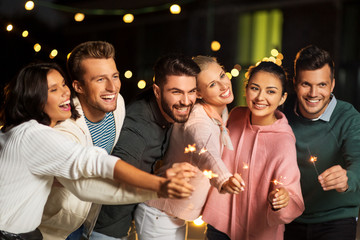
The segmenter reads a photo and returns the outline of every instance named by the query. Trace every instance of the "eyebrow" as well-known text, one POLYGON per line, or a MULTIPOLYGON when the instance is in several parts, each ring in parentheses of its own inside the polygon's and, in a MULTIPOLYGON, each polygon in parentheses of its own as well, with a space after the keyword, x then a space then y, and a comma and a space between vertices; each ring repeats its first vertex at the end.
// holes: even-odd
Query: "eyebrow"
MULTIPOLYGON (((175 91, 184 92, 186 91, 176 88, 171 88, 167 90, 170 91, 175 91)), ((187 92, 195 91, 194 90, 196 91, 197 88, 196 87, 194 88, 187 92)))
MULTIPOLYGON (((91 78, 91 80, 98 79, 96 78, 102 77, 106 77, 107 74, 99 74, 101 75, 97 75, 91 78)), ((116 71, 118 72, 114 72, 114 73, 110 75, 113 76, 117 74, 119 74, 119 71, 116 71)))
MULTIPOLYGON (((270 86, 266 87, 266 89, 279 89, 277 87, 273 86, 270 86)), ((251 83, 250 85, 256 85, 257 87, 261 87, 259 85, 255 83, 251 83)))
MULTIPOLYGON (((59 84, 57 83, 55 83, 49 86, 48 85, 48 89, 55 87, 59 84)), ((63 79, 61 83, 65 83, 66 85, 65 79, 63 79)))

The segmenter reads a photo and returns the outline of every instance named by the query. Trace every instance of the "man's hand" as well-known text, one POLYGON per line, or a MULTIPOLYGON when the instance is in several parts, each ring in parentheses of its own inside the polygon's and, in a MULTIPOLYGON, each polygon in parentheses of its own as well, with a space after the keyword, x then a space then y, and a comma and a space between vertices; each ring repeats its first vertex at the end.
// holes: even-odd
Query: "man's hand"
POLYGON ((339 192, 345 192, 348 188, 348 182, 347 171, 344 169, 339 165, 336 165, 326 170, 321 174, 317 177, 324 191, 328 191, 334 189, 339 192))
POLYGON ((241 191, 244 191, 245 183, 241 177, 238 173, 236 173, 231 177, 224 183, 223 184, 221 188, 221 193, 225 193, 226 192, 232 194, 237 194, 241 191))
POLYGON ((195 175, 197 171, 197 168, 186 162, 181 163, 177 163, 173 164, 172 168, 166 169, 166 180, 162 182, 158 196, 166 198, 185 198, 190 196, 194 190, 193 186, 188 183, 189 179, 195 175))
POLYGON ((285 187, 281 187, 279 188, 274 190, 270 192, 268 196, 268 200, 272 206, 273 209, 276 210, 283 208, 287 206, 289 202, 289 194, 285 187))

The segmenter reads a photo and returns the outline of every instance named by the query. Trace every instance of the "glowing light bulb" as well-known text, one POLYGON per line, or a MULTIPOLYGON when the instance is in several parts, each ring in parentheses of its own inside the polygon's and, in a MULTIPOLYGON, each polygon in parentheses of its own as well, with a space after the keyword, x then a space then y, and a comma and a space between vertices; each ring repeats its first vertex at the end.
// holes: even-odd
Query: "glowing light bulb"
POLYGON ((231 70, 231 74, 234 78, 235 77, 239 76, 239 72, 240 73, 238 69, 235 68, 231 70))
POLYGON ((172 6, 171 4, 170 11, 172 14, 180 14, 181 10, 181 7, 179 5, 175 4, 173 4, 172 6))
POLYGON ((127 70, 124 74, 125 78, 129 79, 130 78, 131 78, 133 74, 132 73, 130 70, 127 70))
POLYGON ((277 49, 272 49, 271 51, 271 55, 275 57, 277 57, 279 53, 277 49))
POLYGON ((49 57, 52 59, 56 57, 58 53, 59 52, 55 49, 53 49, 50 54, 49 57))
POLYGON ((228 72, 226 72, 226 74, 231 81, 232 78, 232 74, 228 72))
POLYGON ((13 25, 12 24, 8 24, 6 28, 7 31, 9 32, 13 30, 13 25))
POLYGON ((123 20, 125 23, 129 23, 133 22, 134 18, 134 15, 129 13, 129 14, 124 15, 123 20))
POLYGON ((25 9, 29 11, 33 9, 34 7, 34 2, 32 1, 27 1, 25 4, 25 9))
POLYGON ((146 85, 146 81, 142 80, 140 80, 137 85, 138 85, 139 90, 140 89, 144 89, 146 85))
POLYGON ((22 32, 22 37, 26 38, 27 36, 28 38, 29 32, 26 30, 22 32))
POLYGON ((75 21, 80 22, 84 20, 85 16, 83 13, 76 13, 74 16, 75 21))
POLYGON ((39 52, 41 49, 41 45, 38 43, 37 42, 34 46, 34 48, 35 52, 39 52))
POLYGON ((219 51, 221 47, 221 45, 218 41, 214 41, 211 43, 211 47, 212 51, 219 51))

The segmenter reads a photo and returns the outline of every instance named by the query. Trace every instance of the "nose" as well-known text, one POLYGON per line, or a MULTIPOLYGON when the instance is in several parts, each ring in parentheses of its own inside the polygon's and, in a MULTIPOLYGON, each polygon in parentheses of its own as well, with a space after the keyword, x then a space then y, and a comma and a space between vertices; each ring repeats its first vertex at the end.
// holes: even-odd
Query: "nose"
POLYGON ((259 91, 257 96, 256 97, 257 100, 260 100, 264 99, 264 92, 263 91, 259 91))
POLYGON ((220 88, 220 90, 225 90, 227 88, 227 84, 226 86, 225 82, 219 81, 218 84, 220 88))
POLYGON ((66 97, 70 96, 70 90, 68 86, 66 84, 63 88, 62 95, 66 97))
POLYGON ((110 80, 107 80, 106 86, 106 90, 111 92, 116 90, 115 89, 115 87, 116 89, 114 81, 110 80))
POLYGON ((181 99, 180 102, 181 104, 187 106, 191 104, 191 102, 190 98, 188 94, 184 94, 181 99))
POLYGON ((317 95, 318 90, 317 87, 312 86, 309 92, 309 96, 314 97, 318 96, 317 95))

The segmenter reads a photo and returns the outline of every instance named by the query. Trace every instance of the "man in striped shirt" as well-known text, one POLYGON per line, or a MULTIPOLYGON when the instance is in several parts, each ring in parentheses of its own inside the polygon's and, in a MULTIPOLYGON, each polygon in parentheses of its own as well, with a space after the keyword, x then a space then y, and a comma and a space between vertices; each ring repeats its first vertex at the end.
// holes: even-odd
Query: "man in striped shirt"
MULTIPOLYGON (((75 121, 71 119, 59 124, 56 128, 75 141, 87 146, 95 145, 103 148, 110 154, 118 139, 125 115, 124 100, 119 93, 121 85, 119 74, 115 62, 115 49, 110 43, 99 41, 89 41, 81 44, 74 48, 68 60, 67 65, 70 76, 70 85, 73 93, 77 96, 74 100, 75 106, 80 114, 80 118, 75 121)), ((89 235, 92 229, 101 206, 90 202, 113 204, 123 204, 139 202, 156 197, 156 193, 98 179, 83 179, 76 181, 58 179, 61 184, 53 187, 45 207, 42 223, 39 227, 45 239, 79 239, 81 234, 89 235), (85 199, 89 201, 81 201, 85 199)))

